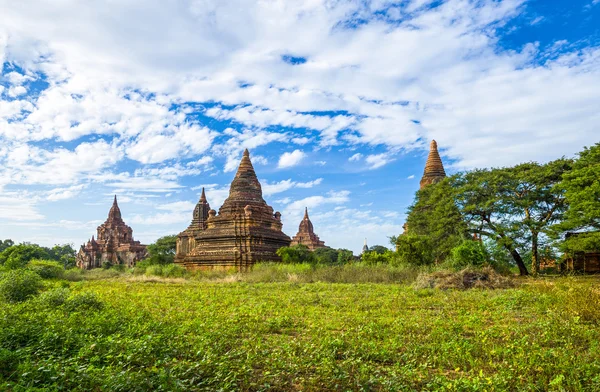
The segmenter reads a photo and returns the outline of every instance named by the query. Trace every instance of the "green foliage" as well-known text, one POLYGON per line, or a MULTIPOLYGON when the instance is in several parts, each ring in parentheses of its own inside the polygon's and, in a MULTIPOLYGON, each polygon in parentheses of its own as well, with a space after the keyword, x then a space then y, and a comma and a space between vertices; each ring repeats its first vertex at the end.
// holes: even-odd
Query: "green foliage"
POLYGON ((410 231, 407 233, 399 236, 395 238, 397 249, 397 255, 399 262, 408 264, 419 265, 432 265, 436 260, 432 245, 432 241, 431 236, 415 234, 410 231))
POLYGON ((14 245, 12 240, 0 241, 0 265, 4 265, 10 269, 24 268, 30 261, 36 259, 57 261, 61 263, 64 268, 72 268, 75 264, 75 252, 71 245, 56 245, 52 248, 42 247, 36 244, 25 243, 14 245))
POLYGON ((277 250, 277 255, 282 258, 282 262, 287 264, 298 263, 315 263, 316 261, 314 254, 305 245, 297 245, 289 247, 283 247, 277 250))
POLYGON ((149 244, 147 248, 148 252, 148 259, 150 264, 155 264, 164 265, 173 263, 176 251, 176 247, 177 235, 170 235, 159 238, 154 244, 149 244))
POLYGON ((60 262, 47 260, 30 260, 26 267, 27 269, 35 272, 43 278, 46 279, 58 278, 62 278, 64 274, 64 270, 63 266, 60 262))
POLYGON ((300 284, 289 280, 279 283, 212 283, 192 281, 167 283, 123 280, 88 281, 73 284, 67 298, 94 292, 105 306, 70 311, 66 305, 51 306, 38 300, 0 306, 0 389, 10 391, 52 391, 56 390, 99 391, 306 390, 526 391, 600 391, 600 371, 598 315, 593 306, 599 299, 590 296, 598 280, 569 278, 531 280, 514 288, 494 290, 416 290, 406 284, 370 284, 360 280, 364 276, 389 278, 391 272, 404 270, 383 265, 371 266, 354 263, 339 266, 276 264, 282 270, 281 277, 309 274, 325 283, 300 284), (330 283, 340 277, 356 279, 356 284, 330 283))
POLYGON ((35 244, 22 243, 24 244, 14 245, 4 250, 0 255, 0 264, 1 264, 10 269, 24 268, 28 262, 34 259, 49 259, 50 256, 47 249, 35 244))
MULTIPOLYGON (((437 263, 443 262, 450 254, 451 250, 467 236, 467 224, 456 203, 456 176, 447 178, 438 183, 429 185, 418 191, 413 205, 409 207, 409 213, 407 218, 408 232, 417 236, 427 236, 431 254, 425 257, 422 253, 418 258, 422 264, 432 263, 431 258, 437 263)), ((418 237, 413 237, 409 242, 414 242, 418 237)), ((408 242, 404 238, 403 245, 408 242)))
POLYGON ((580 231, 586 233, 564 239, 563 250, 572 253, 586 251, 597 251, 600 247, 600 142, 593 146, 583 150, 573 165, 573 170, 564 174, 560 188, 565 191, 565 196, 569 206, 565 216, 565 220, 555 227, 557 234, 563 234, 570 231, 580 231))
POLYGON ((367 265, 387 264, 392 265, 396 264, 397 255, 393 252, 386 248, 385 252, 381 253, 375 250, 370 249, 369 251, 364 252, 361 256, 361 261, 367 265))
POLYGON ((303 263, 327 265, 342 264, 348 263, 354 261, 354 256, 352 252, 346 249, 318 248, 311 252, 307 246, 299 244, 291 247, 283 247, 277 250, 277 254, 282 258, 282 262, 288 264, 301 264, 303 263))
POLYGON ((70 296, 64 304, 66 310, 70 312, 85 312, 93 310, 103 310, 104 304, 99 298, 97 294, 92 292, 85 292, 70 296))
POLYGON ((156 276, 168 278, 179 278, 187 276, 188 274, 187 270, 183 267, 175 264, 162 265, 156 264, 148 266, 145 270, 145 274, 151 276, 156 276))
POLYGON ((49 250, 50 259, 55 260, 59 262, 63 265, 64 269, 67 269, 75 267, 76 259, 76 252, 72 245, 68 244, 62 245, 56 245, 49 250))
POLYGON ((355 258, 352 251, 345 249, 339 249, 337 250, 338 254, 338 264, 344 264, 349 263, 355 260, 355 258))
POLYGON ((39 296, 39 302, 47 306, 52 307, 58 307, 64 305, 67 301, 70 294, 70 290, 66 287, 59 287, 47 291, 43 293, 39 296))
POLYGON ((14 245, 14 241, 10 239, 3 240, 5 241, 0 240, 0 253, 7 249, 8 248, 14 245))
POLYGON ((468 267, 480 267, 489 262, 489 257, 483 244, 479 241, 467 240, 452 249, 451 265, 456 269, 462 269, 468 267))
POLYGON ((370 247, 369 246, 369 251, 372 252, 378 253, 379 254, 383 254, 389 251, 390 250, 386 247, 381 245, 374 245, 370 247))
POLYGON ((9 302, 20 302, 26 300, 32 296, 37 295, 43 286, 41 277, 35 272, 27 270, 11 270, 0 276, 0 297, 9 302))

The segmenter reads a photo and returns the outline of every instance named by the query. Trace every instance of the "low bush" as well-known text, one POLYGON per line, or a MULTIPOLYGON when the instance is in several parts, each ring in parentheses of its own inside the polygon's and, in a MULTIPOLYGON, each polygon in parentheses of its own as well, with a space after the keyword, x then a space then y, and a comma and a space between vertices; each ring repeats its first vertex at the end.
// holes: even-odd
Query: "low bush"
POLYGON ((83 292, 85 293, 76 294, 69 297, 65 303, 66 309, 72 312, 76 311, 95 310, 100 310, 104 308, 104 304, 99 298, 97 294, 93 292, 83 292))
POLYGON ((19 358, 18 354, 14 352, 4 348, 0 348, 0 378, 3 377, 9 378, 17 369, 18 362, 19 358))
POLYGON ((46 291, 39 296, 39 300, 41 303, 50 307, 58 307, 64 305, 67 301, 70 294, 70 290, 65 287, 61 287, 46 291))
POLYGON ((176 278, 184 277, 189 274, 185 268, 175 264, 170 264, 164 265, 154 264, 156 265, 151 265, 145 268, 144 273, 146 275, 163 277, 176 278))
POLYGON ((80 281, 84 279, 85 271, 81 269, 77 268, 72 268, 65 271, 64 271, 63 275, 63 279, 74 282, 76 281, 80 281))
POLYGON ((14 270, 4 273, 0 278, 0 295, 6 302, 19 302, 24 301, 33 296, 38 294, 43 287, 42 279, 38 274, 32 271, 20 269, 21 270, 14 270))
POLYGON ((425 289, 429 288, 444 289, 468 289, 473 288, 496 289, 515 287, 515 281, 509 277, 500 274, 490 267, 486 267, 482 269, 467 268, 457 272, 449 271, 438 271, 430 273, 423 273, 418 276, 414 285, 415 289, 425 289))
POLYGON ((460 270, 469 267, 480 267, 487 263, 488 263, 489 257, 484 246, 481 242, 472 240, 466 240, 461 243, 452 249, 451 254, 451 259, 449 262, 454 269, 460 270))
POLYGON ((62 264, 58 262, 54 261, 46 260, 32 260, 27 264, 26 268, 36 273, 45 279, 60 278, 64 277, 64 269, 62 264))

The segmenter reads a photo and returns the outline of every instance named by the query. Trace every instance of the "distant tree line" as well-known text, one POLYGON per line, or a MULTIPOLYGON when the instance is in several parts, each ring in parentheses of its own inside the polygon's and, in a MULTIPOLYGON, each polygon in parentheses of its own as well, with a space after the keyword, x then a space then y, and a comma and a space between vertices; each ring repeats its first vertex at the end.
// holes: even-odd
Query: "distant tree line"
POLYGON ((410 206, 407 220, 408 232, 390 239, 397 249, 396 256, 406 262, 420 264, 437 264, 451 262, 469 264, 490 263, 515 265, 521 275, 538 274, 541 259, 560 259, 559 255, 600 249, 600 143, 582 151, 575 160, 563 158, 543 164, 532 162, 504 168, 482 169, 456 174, 417 192, 414 203, 410 206), (576 231, 584 233, 566 238, 565 233, 576 231))
POLYGON ((58 262, 66 269, 71 268, 75 266, 75 259, 76 253, 71 244, 57 245, 51 248, 38 245, 26 242, 20 244, 16 244, 10 239, 3 240, 5 241, 0 240, 0 265, 8 269, 16 269, 25 267, 31 260, 44 260, 58 262))

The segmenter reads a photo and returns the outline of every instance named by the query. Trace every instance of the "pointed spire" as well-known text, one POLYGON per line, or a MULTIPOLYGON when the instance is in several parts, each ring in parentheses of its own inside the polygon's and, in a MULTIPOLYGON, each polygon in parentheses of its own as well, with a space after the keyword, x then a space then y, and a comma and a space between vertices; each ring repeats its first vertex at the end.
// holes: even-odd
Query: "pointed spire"
POLYGON ((426 163, 423 176, 420 182, 421 189, 427 185, 441 181, 446 175, 440 155, 439 155, 437 143, 435 140, 432 140, 430 144, 430 149, 426 163))
POLYGON ((309 219, 308 212, 308 210, 306 206, 305 209, 304 219, 307 220, 309 219))
POLYGON ((205 189, 206 188, 202 187, 202 191, 201 193, 200 200, 201 202, 205 202, 207 201, 205 193, 205 189))
POLYGON ((111 220, 121 220, 121 212, 117 201, 117 197, 115 194, 113 204, 109 212, 109 216, 108 219, 111 220))
POLYGON ((225 202, 236 200, 253 201, 264 203, 262 196, 262 189, 257 177, 251 161, 248 149, 245 149, 234 179, 231 185, 228 199, 225 202))

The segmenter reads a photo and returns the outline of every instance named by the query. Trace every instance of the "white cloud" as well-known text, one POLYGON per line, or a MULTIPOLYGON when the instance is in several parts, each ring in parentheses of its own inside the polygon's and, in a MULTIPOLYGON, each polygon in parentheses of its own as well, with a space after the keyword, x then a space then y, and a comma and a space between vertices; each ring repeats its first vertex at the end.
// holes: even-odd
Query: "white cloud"
POLYGON ((351 156, 348 160, 351 162, 358 161, 361 159, 362 159, 363 155, 360 153, 355 153, 355 154, 351 156))
POLYGON ((51 201, 55 201, 69 199, 73 198, 79 195, 83 189, 87 188, 89 184, 79 184, 81 185, 76 185, 64 188, 55 188, 47 192, 47 200, 51 201))
POLYGON ((375 154, 366 156, 365 160, 368 165, 369 165, 369 169, 376 169, 381 167, 385 165, 393 160, 388 153, 383 153, 379 154, 375 154))
POLYGON ((9 221, 37 221, 45 218, 38 210, 36 206, 36 199, 28 196, 29 195, 18 195, 12 192, 0 195, 0 218, 9 221))
POLYGON ((410 175, 406 178, 409 179, 414 179, 415 177, 415 175, 410 175))
POLYGON ((322 183, 323 179, 319 178, 313 181, 305 182, 296 182, 289 179, 270 184, 267 180, 261 180, 263 195, 268 196, 286 191, 295 187, 298 188, 302 188, 306 189, 311 188, 322 183))
POLYGON ((279 159, 278 166, 280 168, 287 168, 295 166, 299 164, 306 156, 304 152, 300 150, 295 150, 292 152, 286 152, 281 155, 279 159))

